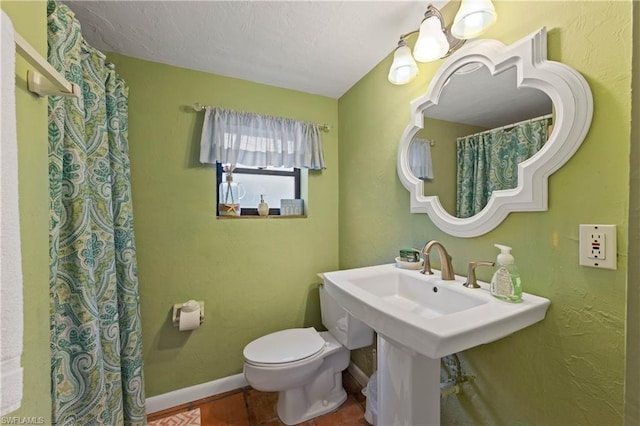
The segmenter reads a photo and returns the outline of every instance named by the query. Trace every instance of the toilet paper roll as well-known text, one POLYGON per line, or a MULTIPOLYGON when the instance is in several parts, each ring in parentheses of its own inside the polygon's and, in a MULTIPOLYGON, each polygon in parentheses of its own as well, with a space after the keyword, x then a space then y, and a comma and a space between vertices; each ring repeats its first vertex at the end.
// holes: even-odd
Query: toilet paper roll
POLYGON ((200 308, 193 306, 187 306, 188 302, 183 305, 180 313, 179 324, 179 330, 184 331, 193 330, 199 328, 200 324, 200 308))

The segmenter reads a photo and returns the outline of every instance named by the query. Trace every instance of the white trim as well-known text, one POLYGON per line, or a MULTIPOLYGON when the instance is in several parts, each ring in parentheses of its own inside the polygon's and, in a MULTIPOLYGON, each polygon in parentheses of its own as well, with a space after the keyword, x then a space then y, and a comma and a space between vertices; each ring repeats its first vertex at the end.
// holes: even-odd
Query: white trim
MULTIPOLYGON (((236 375, 225 377, 208 382, 150 397, 146 399, 146 413, 149 414, 157 412, 180 405, 219 394, 249 386, 243 374, 236 374, 236 375)), ((348 366, 347 370, 363 388, 367 385, 369 378, 360 368, 351 361, 348 366)))
POLYGON ((412 118, 402 136, 398 152, 397 173, 404 187, 410 191, 410 212, 415 213, 427 213, 434 224, 443 231, 456 237, 475 237, 485 234, 498 226, 511 212, 524 211, 546 211, 548 207, 548 177, 566 163, 581 145, 589 129, 593 113, 592 93, 584 77, 567 65, 547 59, 547 47, 546 28, 543 28, 508 47, 496 40, 473 40, 449 57, 436 73, 425 95, 411 102, 412 118), (423 112, 428 108, 436 106, 449 77, 464 65, 473 62, 481 62, 494 74, 515 66, 518 71, 518 86, 539 89, 549 96, 555 107, 554 129, 549 139, 537 154, 518 165, 518 186, 513 189, 494 191, 484 209, 471 218, 456 218, 444 209, 437 196, 424 196, 423 182, 412 174, 409 167, 408 150, 410 142, 424 124, 423 112))
POLYGON ((162 394, 147 398, 146 401, 146 413, 150 414, 180 405, 219 394, 249 386, 243 374, 241 373, 231 376, 225 377, 215 380, 162 394))
POLYGON ((368 385, 369 378, 357 365, 350 361, 347 370, 360 386, 365 387, 368 385))

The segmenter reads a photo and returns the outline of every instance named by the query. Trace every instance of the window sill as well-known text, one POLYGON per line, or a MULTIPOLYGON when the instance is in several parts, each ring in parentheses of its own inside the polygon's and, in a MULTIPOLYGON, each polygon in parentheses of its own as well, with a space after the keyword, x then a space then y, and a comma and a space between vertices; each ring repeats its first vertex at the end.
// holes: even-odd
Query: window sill
POLYGON ((246 219, 274 219, 303 218, 307 218, 307 215, 270 215, 266 216, 252 215, 242 215, 240 216, 222 215, 217 217, 217 219, 229 220, 246 219))

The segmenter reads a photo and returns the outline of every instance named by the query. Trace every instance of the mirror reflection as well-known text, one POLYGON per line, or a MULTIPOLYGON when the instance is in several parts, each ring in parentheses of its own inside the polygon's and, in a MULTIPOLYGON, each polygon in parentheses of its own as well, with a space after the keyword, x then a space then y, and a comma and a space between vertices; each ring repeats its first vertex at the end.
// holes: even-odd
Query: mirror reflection
POLYGON ((518 164, 535 155, 549 138, 553 127, 553 106, 550 98, 542 91, 527 87, 524 83, 518 88, 515 65, 493 76, 485 65, 475 62, 464 65, 452 74, 446 82, 438 102, 424 110, 424 127, 415 136, 409 146, 408 158, 411 171, 416 177, 424 181, 424 195, 437 195, 444 209, 452 215, 461 218, 473 217, 485 207, 493 191, 517 187, 518 164))

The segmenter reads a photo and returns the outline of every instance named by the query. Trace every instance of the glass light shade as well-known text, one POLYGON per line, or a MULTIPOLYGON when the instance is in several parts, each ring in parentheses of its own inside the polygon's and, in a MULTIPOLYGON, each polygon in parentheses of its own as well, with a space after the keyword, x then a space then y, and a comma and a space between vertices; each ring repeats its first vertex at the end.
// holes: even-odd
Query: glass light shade
POLYGON ((420 26, 418 38, 414 47, 413 54, 416 61, 423 62, 430 62, 441 58, 446 55, 449 49, 449 44, 445 35, 442 29, 442 24, 439 18, 435 16, 431 16, 423 21, 420 26))
POLYGON ((393 84, 400 85, 405 84, 412 80, 418 73, 418 68, 416 63, 411 54, 410 50, 406 44, 401 43, 394 53, 394 57, 388 76, 388 80, 393 84))
POLYGON ((456 37, 462 39, 467 39, 475 37, 479 35, 483 32, 496 21, 497 17, 493 3, 489 0, 462 0, 460 8, 457 13, 451 28, 451 33, 456 37))

